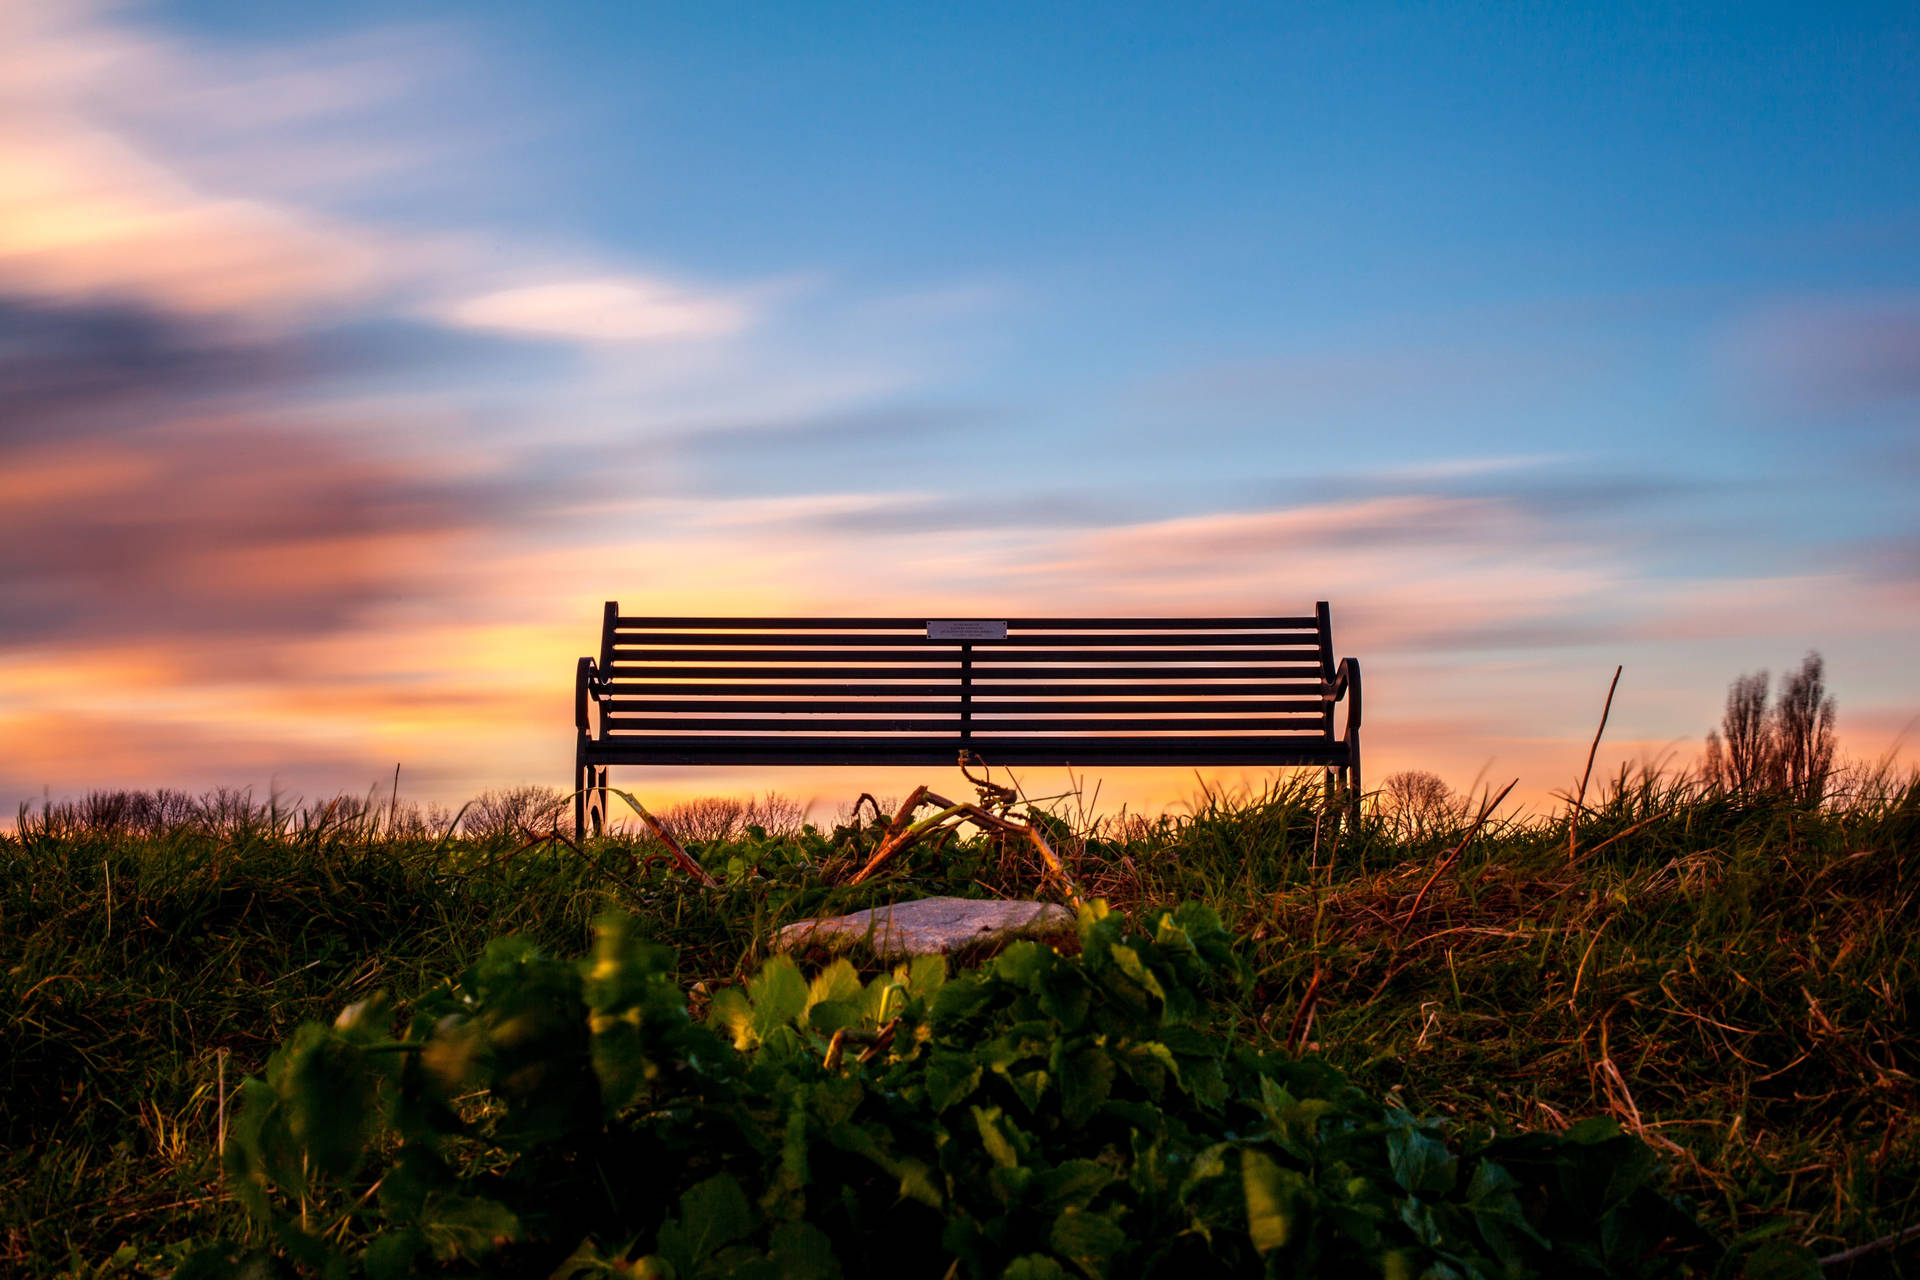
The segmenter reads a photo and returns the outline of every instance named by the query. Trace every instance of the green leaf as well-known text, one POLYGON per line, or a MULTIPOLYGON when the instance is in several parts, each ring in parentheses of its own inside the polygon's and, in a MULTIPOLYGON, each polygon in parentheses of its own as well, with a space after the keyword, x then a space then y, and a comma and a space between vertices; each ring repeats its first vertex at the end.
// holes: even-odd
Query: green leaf
POLYGON ((792 960, 784 954, 777 954, 768 960, 748 983, 747 995, 752 1007, 750 1028, 756 1038, 764 1041, 779 1027, 796 1025, 808 1006, 808 987, 792 960))
POLYGON ((482 1197, 451 1193, 429 1196, 419 1218, 417 1228, 436 1259, 443 1262, 481 1259, 489 1255, 501 1244, 521 1239, 521 1231, 518 1217, 503 1204, 482 1197))
POLYGON ((976 1090, 981 1079, 982 1067, 971 1055, 936 1049, 931 1056, 925 1075, 929 1103, 936 1114, 962 1101, 976 1090))
POLYGON ((948 973, 945 955, 934 954, 913 957, 904 968, 904 974, 898 968, 895 972, 897 978, 903 975, 910 995, 924 999, 935 994, 946 982, 948 973))
POLYGON ((1014 1260, 1001 1272, 1002 1280, 1067 1280, 1067 1274, 1054 1259, 1042 1254, 1028 1254, 1014 1260))
POLYGON ((1111 1259, 1125 1248, 1128 1242, 1126 1233, 1106 1216, 1077 1209, 1069 1209, 1057 1216, 1049 1235, 1049 1244, 1055 1253, 1070 1260, 1092 1277, 1106 1274, 1111 1259))
POLYGON ((1003 1118, 1000 1108, 983 1108, 977 1105, 970 1108, 983 1144, 990 1158, 998 1165, 1009 1167, 1020 1165, 1019 1157, 1012 1143, 1002 1129, 1003 1118))
POLYGON ((753 1009, 745 993, 735 987, 726 987, 716 992, 709 1005, 707 1019, 709 1026, 727 1032, 731 1037, 735 1050, 747 1050, 758 1042, 753 1027, 753 1009))
POLYGON ((1299 1201, 1300 1175, 1282 1168, 1258 1148, 1244 1148, 1241 1153, 1241 1172, 1248 1232, 1255 1250, 1263 1255, 1273 1249, 1287 1245, 1300 1225, 1299 1201))
POLYGON ((985 1007, 994 997, 994 992, 977 975, 967 975, 944 983, 935 995, 932 1014, 936 1029, 943 1033, 958 1033, 963 1023, 982 1013, 985 1007))
POLYGON ((1109 954, 1116 967, 1141 989, 1164 1004, 1166 995, 1157 977, 1144 964, 1133 947, 1117 944, 1110 947, 1109 954))
POLYGON ((659 1251, 678 1271, 691 1275, 699 1264, 721 1248, 752 1233, 756 1218, 739 1183, 729 1174, 721 1173, 693 1185, 680 1198, 678 1215, 662 1224, 658 1237, 659 1251))
POLYGON ((806 1013, 808 1026, 814 1033, 825 1036, 842 1029, 857 1029, 867 1024, 869 1020, 860 1003, 852 1001, 829 1000, 813 1004, 806 1013))
POLYGON ((1040 1111, 1047 1089, 1049 1074, 1044 1070, 1037 1070, 1015 1074, 1002 1067, 997 1067, 996 1072, 1008 1082, 1016 1096, 1030 1115, 1036 1114, 1040 1111))
POLYGON ((1521 1184, 1501 1166, 1492 1160, 1482 1160, 1476 1166, 1467 1191, 1467 1207, 1482 1238, 1494 1255, 1509 1272, 1525 1271, 1527 1252, 1522 1241, 1529 1241, 1544 1250, 1551 1247, 1528 1220, 1517 1194, 1521 1184))
POLYGON ((893 1162, 892 1168, 899 1181, 898 1191, 902 1198, 914 1200, 936 1210, 942 1209, 944 1198, 941 1188, 931 1167, 919 1160, 901 1160, 893 1162))
POLYGON ((1067 1033, 1078 1031, 1085 1025, 1091 1005, 1092 993, 1082 972, 1076 967, 1063 964, 1050 970, 1042 979, 1039 997, 1039 1007, 1067 1033))
POLYGON ((994 960, 993 975, 1003 982, 1031 991, 1038 991, 1042 977, 1051 969, 1056 954, 1051 949, 1029 940, 1013 942, 994 960))
POLYGON ((362 1257, 362 1266, 369 1280, 399 1280, 411 1273, 414 1260, 426 1247, 425 1237, 416 1229, 410 1228, 405 1230, 381 1235, 368 1246, 362 1257))
POLYGON ((1407 1120, 1390 1131, 1387 1137, 1391 1171, 1401 1187, 1413 1195, 1431 1198, 1443 1196, 1455 1185, 1456 1160, 1441 1141, 1418 1128, 1413 1121, 1407 1120))
POLYGON ((826 1002, 857 1003, 863 992, 863 985, 856 970, 849 960, 842 957, 821 971, 808 986, 805 1006, 809 1009, 826 1002))
POLYGON ((1101 1102, 1109 1096, 1116 1074, 1116 1067, 1110 1054, 1103 1048, 1094 1047, 1064 1055, 1058 1069, 1056 1080, 1060 1093, 1062 1118, 1069 1127, 1077 1129, 1088 1122, 1101 1102))
POLYGON ((1169 1078, 1178 1081, 1178 1066, 1171 1052, 1163 1045, 1157 1042, 1148 1041, 1134 1044, 1117 1056, 1118 1065, 1143 1091, 1156 1100, 1162 1099, 1169 1078))
POLYGON ((1035 1189, 1047 1209, 1058 1212, 1068 1209, 1086 1209, 1101 1192, 1115 1181, 1114 1170, 1107 1165, 1088 1159, 1071 1159, 1050 1170, 1040 1171, 1035 1180, 1035 1189))

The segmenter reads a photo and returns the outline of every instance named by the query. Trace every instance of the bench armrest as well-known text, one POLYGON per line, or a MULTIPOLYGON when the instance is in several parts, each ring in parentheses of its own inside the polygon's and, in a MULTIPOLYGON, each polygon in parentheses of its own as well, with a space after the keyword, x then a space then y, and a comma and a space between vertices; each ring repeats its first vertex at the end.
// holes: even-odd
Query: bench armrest
POLYGON ((600 726, 599 703, 605 695, 605 683, 599 672, 594 657, 581 657, 577 665, 576 686, 574 698, 576 727, 583 736, 590 738, 597 736, 600 726))
POLYGON ((1327 697, 1329 702, 1347 701, 1348 711, 1345 739, 1351 739, 1361 727, 1362 715, 1362 687, 1360 666, 1356 658, 1348 657, 1341 660, 1334 678, 1328 686, 1327 697))

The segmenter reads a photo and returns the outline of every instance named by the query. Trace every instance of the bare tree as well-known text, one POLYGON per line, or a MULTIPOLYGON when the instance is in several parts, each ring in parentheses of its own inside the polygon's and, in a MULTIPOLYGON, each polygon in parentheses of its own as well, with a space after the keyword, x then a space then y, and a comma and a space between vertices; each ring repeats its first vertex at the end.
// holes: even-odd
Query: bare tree
POLYGON ((708 796, 700 797, 677 803, 662 810, 658 816, 662 824, 680 841, 723 841, 731 838, 741 829, 746 803, 735 797, 708 796))
POLYGON ((1448 784, 1432 772, 1412 770, 1395 773, 1384 780, 1382 791, 1385 806, 1392 818, 1397 837, 1406 840, 1414 840, 1434 834, 1454 820, 1456 807, 1454 793, 1448 784))
POLYGON ((769 789, 757 799, 748 801, 742 816, 742 828, 757 826, 776 837, 787 837, 799 835, 806 821, 806 808, 800 801, 769 789))
POLYGON ((1706 738, 1704 759, 1702 765, 1702 777, 1708 790, 1715 793, 1723 793, 1731 788, 1730 773, 1723 741, 1718 730, 1710 730, 1706 738))
POLYGON ((529 784, 484 792, 471 803, 461 821, 462 832, 471 839, 485 840, 515 835, 524 829, 538 835, 559 829, 560 819, 567 806, 567 798, 553 787, 529 784))
POLYGON ((1824 687, 1824 661, 1817 651, 1808 651, 1799 670, 1785 678, 1772 717, 1772 737, 1779 782, 1796 800, 1817 805, 1823 798, 1833 764, 1835 703, 1824 687))
POLYGON ((1763 670, 1736 678, 1729 687, 1721 728, 1725 757, 1725 780, 1730 790, 1741 795, 1750 795, 1771 788, 1777 775, 1775 744, 1768 713, 1769 674, 1763 670))
POLYGON ((746 836, 749 827, 757 826, 774 836, 798 835, 805 820, 804 805, 778 792, 768 791, 758 798, 708 796, 690 799, 663 809, 658 816, 663 825, 681 841, 726 841, 746 836))

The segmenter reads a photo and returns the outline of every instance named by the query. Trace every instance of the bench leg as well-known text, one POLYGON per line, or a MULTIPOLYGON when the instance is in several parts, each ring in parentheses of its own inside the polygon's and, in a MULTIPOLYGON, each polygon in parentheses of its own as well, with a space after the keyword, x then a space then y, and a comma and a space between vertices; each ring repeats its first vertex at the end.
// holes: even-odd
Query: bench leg
POLYGON ((1360 818, 1362 786, 1360 747, 1356 730, 1350 733, 1350 759, 1345 771, 1347 778, 1349 812, 1352 826, 1357 832, 1360 818))
POLYGON ((608 780, 609 766, 603 766, 595 770, 591 770, 593 787, 593 801, 591 812, 593 833, 597 838, 607 835, 609 809, 608 804, 608 780))
POLYGON ((587 824, 589 770, 585 760, 584 748, 577 745, 575 768, 573 779, 574 838, 576 846, 584 843, 587 824))

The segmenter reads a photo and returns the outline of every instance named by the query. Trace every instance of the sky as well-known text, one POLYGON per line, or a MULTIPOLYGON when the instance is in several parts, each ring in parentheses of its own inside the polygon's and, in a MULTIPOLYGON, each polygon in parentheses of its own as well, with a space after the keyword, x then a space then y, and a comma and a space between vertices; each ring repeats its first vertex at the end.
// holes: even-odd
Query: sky
MULTIPOLYGON (((1911 745, 1920 699, 1920 9, 1886 6, 487 4, 0 3, 0 808, 116 787, 243 788, 309 798, 384 786, 450 806, 485 788, 569 780, 573 659, 596 648, 599 612, 921 616, 1292 614, 1331 601, 1336 648, 1365 667, 1368 781, 1411 768, 1544 804, 1577 781, 1614 667, 1624 667, 1599 764, 1693 761, 1735 675, 1825 655, 1844 755, 1870 759, 1911 745)), ((823 802, 939 781, 908 772, 625 770, 649 799, 776 789, 823 802)), ((1194 794, 1192 774, 1112 771, 1101 804, 1153 808, 1194 794)))

